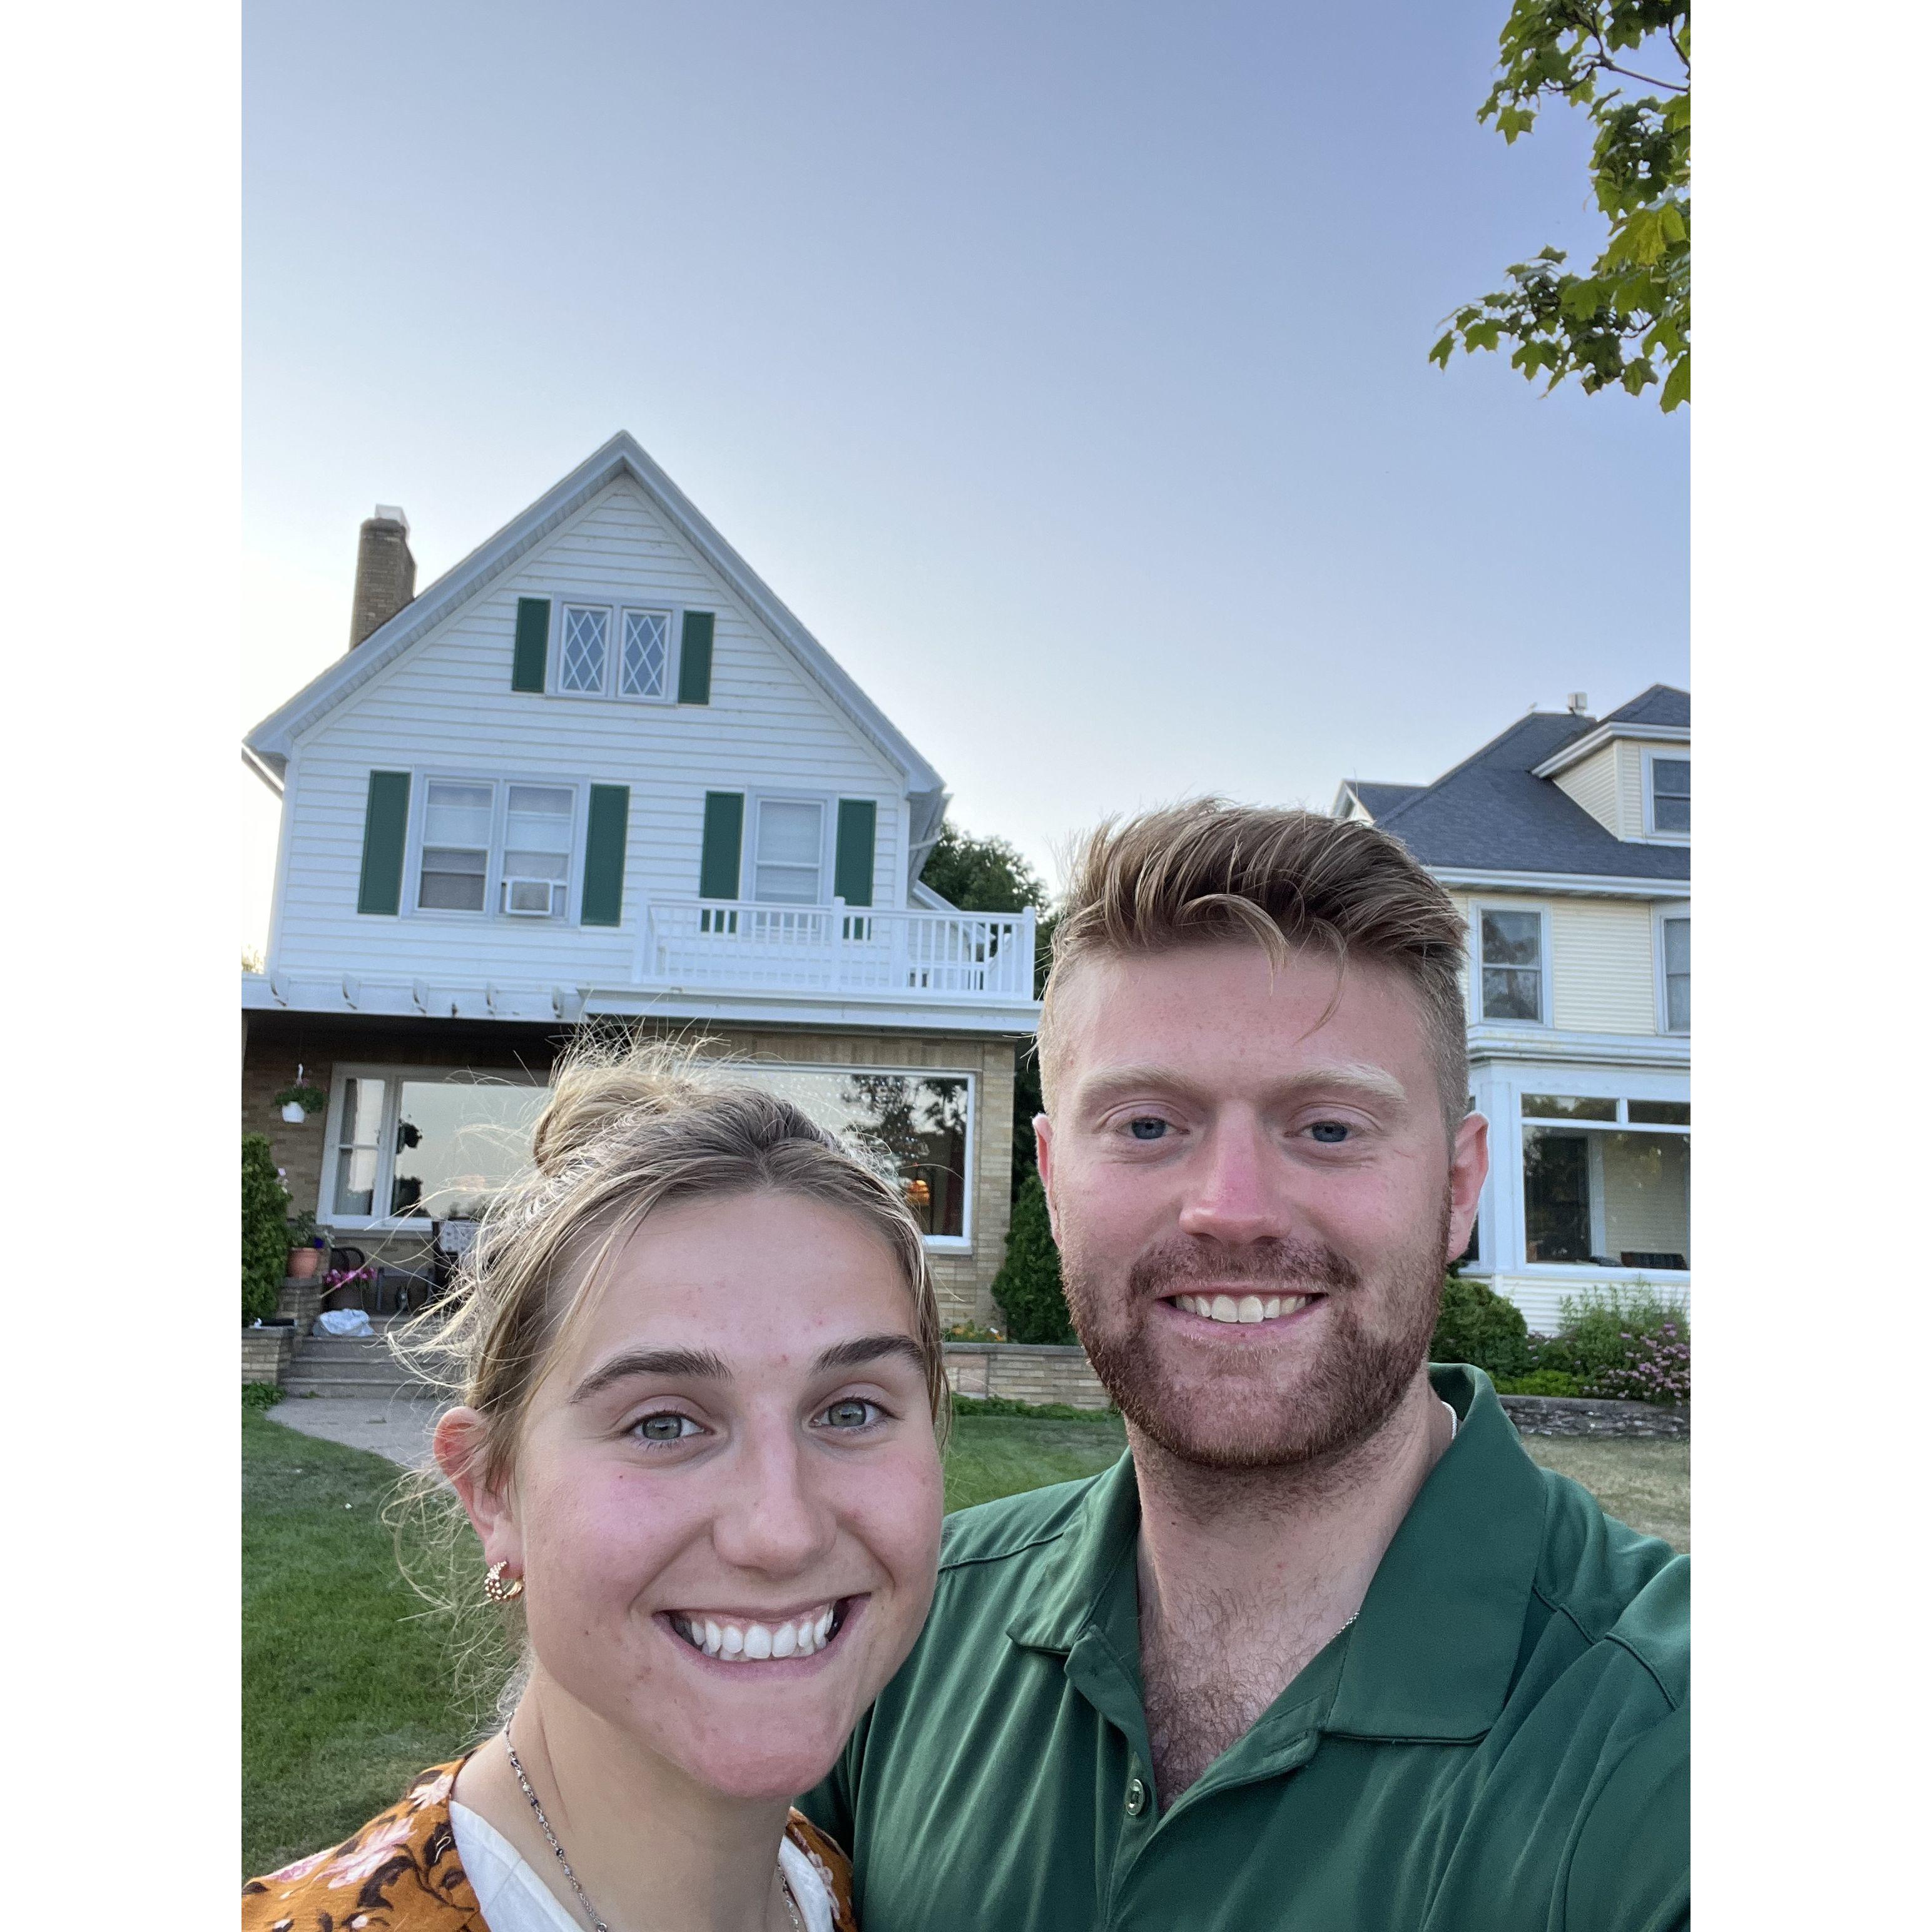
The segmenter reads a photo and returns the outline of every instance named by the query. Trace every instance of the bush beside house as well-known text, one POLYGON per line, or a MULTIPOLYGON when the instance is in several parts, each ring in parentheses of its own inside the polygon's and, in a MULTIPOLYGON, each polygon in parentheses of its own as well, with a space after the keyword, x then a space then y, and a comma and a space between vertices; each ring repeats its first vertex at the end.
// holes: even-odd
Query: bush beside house
POLYGON ((1027 1178, 1014 1203, 1004 1263, 992 1284, 992 1294, 1006 1316, 1010 1337, 1017 1342, 1066 1345, 1076 1340, 1064 1294, 1058 1255, 1052 1237, 1042 1185, 1036 1172, 1027 1178))
POLYGON ((242 1322, 244 1325, 275 1313, 290 1246, 288 1214, 290 1198, 281 1182, 268 1138, 256 1132, 242 1136, 242 1322))
POLYGON ((1680 1402, 1690 1400, 1690 1325, 1680 1304, 1645 1286, 1606 1288, 1564 1298, 1560 1327, 1554 1335, 1532 1334, 1515 1306, 1481 1282, 1452 1276, 1445 1282, 1442 1311, 1430 1354, 1432 1361, 1468 1363, 1485 1370, 1502 1394, 1680 1402))

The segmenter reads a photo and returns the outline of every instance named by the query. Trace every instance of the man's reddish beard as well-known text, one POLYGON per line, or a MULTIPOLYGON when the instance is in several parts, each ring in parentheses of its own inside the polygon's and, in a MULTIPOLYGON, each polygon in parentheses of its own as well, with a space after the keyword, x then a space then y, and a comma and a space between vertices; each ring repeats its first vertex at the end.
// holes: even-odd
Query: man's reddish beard
POLYGON ((1126 1418, 1174 1458, 1207 1468, 1252 1469, 1330 1460, 1372 1436, 1387 1421, 1425 1360, 1439 1310, 1450 1210, 1446 1194, 1432 1240, 1391 1257, 1379 1287, 1388 1331, 1372 1331, 1364 1322, 1363 1277, 1355 1264, 1324 1244, 1270 1238, 1237 1247, 1209 1238, 1178 1235, 1145 1251, 1130 1264, 1124 1288, 1114 1286, 1080 1256, 1076 1241, 1063 1256, 1064 1288, 1075 1330, 1100 1378, 1126 1418), (1242 1286, 1261 1295, 1321 1294, 1327 1298, 1319 1353, 1294 1364, 1293 1388, 1272 1390, 1252 1374, 1233 1375, 1207 1399, 1174 1388, 1148 1334, 1156 1303, 1196 1282, 1242 1286))

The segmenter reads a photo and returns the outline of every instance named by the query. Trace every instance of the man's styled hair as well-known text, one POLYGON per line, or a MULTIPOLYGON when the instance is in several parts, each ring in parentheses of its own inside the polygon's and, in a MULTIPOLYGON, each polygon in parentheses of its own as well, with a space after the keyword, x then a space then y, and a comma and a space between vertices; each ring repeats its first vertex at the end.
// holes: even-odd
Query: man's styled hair
POLYGON ((1304 811, 1239 806, 1205 797, 1100 825, 1081 848, 1054 938, 1038 1036, 1042 1080, 1050 1102, 1057 1076, 1056 992, 1083 958, 1159 953, 1194 944, 1246 938, 1259 943, 1279 965, 1301 950, 1328 952, 1345 972, 1350 961, 1372 960, 1406 980, 1420 1004, 1451 1138, 1467 1108, 1468 1062, 1465 1007, 1458 973, 1465 960, 1466 926, 1447 892, 1394 838, 1370 826, 1304 811))

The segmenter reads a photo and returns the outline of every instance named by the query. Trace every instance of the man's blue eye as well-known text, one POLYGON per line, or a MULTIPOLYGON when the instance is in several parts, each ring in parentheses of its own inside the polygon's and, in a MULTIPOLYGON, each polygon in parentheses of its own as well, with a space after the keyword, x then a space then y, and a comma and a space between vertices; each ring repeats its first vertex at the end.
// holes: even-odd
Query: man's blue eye
POLYGON ((1339 1144, 1347 1138, 1348 1130, 1345 1124, 1327 1120, 1313 1124, 1310 1130, 1312 1137, 1318 1142, 1324 1144, 1339 1144))
POLYGON ((1130 1124, 1130 1131, 1136 1138, 1144 1141, 1153 1141, 1163 1136, 1168 1124, 1158 1118, 1144 1117, 1133 1120, 1130 1124))

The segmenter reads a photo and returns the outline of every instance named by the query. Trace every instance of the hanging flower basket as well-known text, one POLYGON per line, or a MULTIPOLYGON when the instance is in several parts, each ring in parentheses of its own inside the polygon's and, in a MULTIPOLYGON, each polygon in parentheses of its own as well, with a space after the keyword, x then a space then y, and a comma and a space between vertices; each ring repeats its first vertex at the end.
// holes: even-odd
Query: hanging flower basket
POLYGON ((273 1098, 280 1108, 284 1121, 291 1124, 302 1124, 309 1113, 320 1114, 326 1108, 327 1096, 322 1090, 311 1085, 299 1083, 283 1089, 273 1098))

